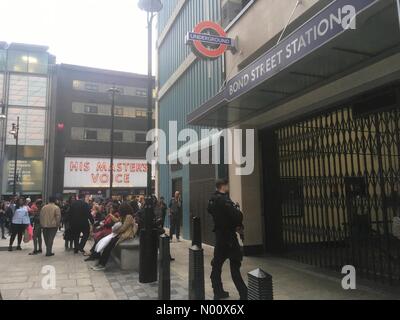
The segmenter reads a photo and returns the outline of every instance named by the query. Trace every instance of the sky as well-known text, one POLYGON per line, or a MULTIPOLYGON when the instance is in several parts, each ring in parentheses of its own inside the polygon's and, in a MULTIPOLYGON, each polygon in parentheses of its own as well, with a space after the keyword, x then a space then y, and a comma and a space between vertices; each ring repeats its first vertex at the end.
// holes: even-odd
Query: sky
POLYGON ((147 30, 146 13, 141 11, 137 6, 138 0, 0 0, 0 41, 15 42, 44 45, 49 47, 49 52, 57 57, 57 63, 64 63, 129 72, 147 74, 147 30))

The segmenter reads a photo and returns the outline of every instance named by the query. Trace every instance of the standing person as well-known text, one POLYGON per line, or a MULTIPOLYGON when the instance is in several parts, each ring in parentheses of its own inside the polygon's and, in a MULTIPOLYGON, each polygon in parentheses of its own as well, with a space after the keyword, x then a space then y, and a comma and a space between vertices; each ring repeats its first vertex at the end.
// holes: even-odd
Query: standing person
POLYGON ((162 228, 164 228, 165 224, 165 220, 167 212, 167 204, 165 203, 165 199, 164 197, 160 197, 161 214, 162 224, 162 228))
POLYGON ((43 233, 44 240, 46 247, 46 257, 54 256, 52 250, 54 239, 57 233, 61 220, 61 212, 60 208, 56 204, 56 198, 52 196, 49 199, 49 203, 42 208, 40 214, 40 223, 43 233))
POLYGON ((175 235, 178 242, 180 242, 180 230, 182 215, 182 202, 181 198, 180 193, 179 191, 176 191, 174 196, 171 200, 169 204, 169 208, 170 212, 169 213, 171 227, 170 225, 170 241, 174 240, 173 239, 173 235, 175 235))
POLYGON ((11 237, 12 229, 12 220, 15 210, 15 203, 16 199, 12 199, 9 203, 6 209, 6 217, 8 232, 11 237))
POLYGON ((41 199, 37 199, 39 200, 36 200, 34 205, 32 205, 31 216, 31 221, 33 225, 33 237, 34 249, 32 253, 29 254, 31 255, 42 254, 42 230, 40 222, 40 213, 43 205, 43 201, 41 199))
POLYGON ((241 300, 247 300, 247 288, 243 280, 240 272, 241 262, 243 257, 237 235, 237 232, 242 230, 243 215, 238 205, 233 203, 228 194, 229 190, 229 184, 227 180, 218 180, 216 183, 216 192, 209 201, 208 208, 208 212, 212 215, 215 225, 214 231, 216 238, 213 261, 211 263, 212 267, 211 280, 214 293, 214 300, 224 299, 229 297, 229 293, 224 291, 221 277, 222 267, 225 261, 229 258, 232 279, 239 293, 241 300))
POLYGON ((78 198, 78 200, 72 202, 70 207, 69 216, 71 231, 72 235, 74 239, 74 253, 76 254, 80 252, 85 253, 84 249, 90 233, 90 225, 94 225, 94 220, 88 203, 78 198), (82 238, 80 239, 81 234, 82 234, 82 238))
POLYGON ((6 239, 5 235, 5 231, 6 217, 5 205, 4 201, 1 201, 0 204, 0 223, 1 235, 1 239, 6 239))
POLYGON ((30 220, 28 210, 26 205, 25 207, 25 202, 23 198, 17 198, 15 206, 15 210, 12 219, 11 234, 8 251, 13 251, 12 247, 15 239, 18 235, 18 241, 17 250, 22 250, 21 245, 23 237, 25 230, 30 223, 30 220))
POLYGON ((64 204, 61 210, 62 218, 62 222, 64 226, 64 234, 63 234, 65 245, 65 250, 68 250, 73 248, 73 244, 74 240, 70 224, 70 208, 72 201, 72 196, 69 197, 69 198, 64 204))

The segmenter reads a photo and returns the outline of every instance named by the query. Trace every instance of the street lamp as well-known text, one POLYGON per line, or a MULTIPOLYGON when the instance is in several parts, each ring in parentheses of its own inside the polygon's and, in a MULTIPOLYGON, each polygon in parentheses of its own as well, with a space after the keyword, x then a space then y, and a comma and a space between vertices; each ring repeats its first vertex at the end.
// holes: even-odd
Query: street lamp
POLYGON ((14 138, 16 143, 15 144, 15 153, 14 166, 13 185, 13 195, 15 198, 16 194, 17 175, 17 171, 18 153, 18 148, 19 128, 19 117, 17 117, 17 123, 12 123, 12 127, 10 131, 9 132, 14 138))
POLYGON ((112 199, 113 191, 113 181, 114 177, 113 173, 114 161, 114 129, 115 109, 115 96, 121 92, 120 90, 113 85, 113 87, 109 89, 108 90, 109 95, 110 94, 112 102, 111 107, 111 126, 110 147, 110 183, 109 187, 110 199, 112 199))
MULTIPOLYGON (((145 210, 144 225, 140 233, 139 281, 142 283, 149 283, 157 281, 157 261, 158 239, 158 235, 157 231, 154 227, 154 206, 152 194, 152 168, 150 160, 148 158, 147 169, 147 182, 145 210)), ((152 64, 152 27, 155 14, 161 10, 163 6, 160 0, 139 0, 138 6, 142 10, 147 12, 148 44, 148 76, 147 99, 147 127, 149 132, 153 126, 153 119, 152 115, 153 109, 153 87, 152 64)), ((151 141, 148 141, 148 147, 151 147, 151 141)))

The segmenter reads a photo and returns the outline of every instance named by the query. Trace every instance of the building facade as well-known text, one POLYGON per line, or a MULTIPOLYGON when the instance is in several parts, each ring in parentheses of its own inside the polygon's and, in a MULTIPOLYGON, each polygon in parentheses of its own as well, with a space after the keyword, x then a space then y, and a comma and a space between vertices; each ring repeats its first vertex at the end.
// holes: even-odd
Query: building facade
POLYGON ((0 138, 0 157, 1 161, 0 176, 0 194, 5 197, 13 195, 14 177, 14 168, 16 152, 16 139, 9 133, 13 124, 17 124, 17 119, 19 116, 19 130, 17 154, 16 187, 16 193, 33 197, 38 197, 46 194, 46 179, 48 165, 47 161, 49 120, 51 81, 55 58, 48 53, 48 48, 44 46, 14 43, 8 44, 1 41, 0 46, 0 102, 5 119, 0 119, 0 138))
POLYGON ((230 165, 231 197, 240 203, 245 214, 245 245, 253 247, 255 251, 283 254, 307 263, 340 271, 344 265, 355 265, 358 275, 371 279, 397 283, 400 279, 400 251, 399 241, 392 232, 392 221, 400 212, 400 155, 399 151, 400 97, 400 25, 398 1, 386 0, 345 1, 305 0, 272 1, 254 0, 247 3, 246 9, 226 29, 229 37, 239 40, 237 53, 227 52, 225 56, 227 74, 224 89, 217 95, 192 112, 187 118, 189 125, 201 125, 222 128, 255 129, 255 169, 251 175, 238 176, 230 165))
POLYGON ((83 193, 95 195, 108 196, 107 192, 110 184, 111 126, 111 111, 112 99, 109 89, 115 86, 120 92, 115 96, 114 127, 114 156, 113 187, 118 194, 124 196, 140 194, 145 193, 147 168, 146 162, 147 106, 147 89, 148 77, 143 75, 61 64, 57 66, 53 95, 54 104, 53 125, 52 130, 54 137, 52 145, 52 174, 50 190, 55 194, 68 194, 83 193))
MULTIPOLYGON (((157 127, 167 133, 167 154, 176 160, 176 152, 186 141, 178 141, 176 147, 169 139, 171 124, 179 132, 183 129, 192 129, 199 134, 202 126, 188 126, 186 120, 187 115, 219 91, 222 86, 224 67, 223 58, 207 61, 197 58, 185 42, 186 33, 194 28, 196 24, 204 20, 221 21, 221 1, 209 0, 163 0, 163 10, 159 13, 157 51, 158 49, 158 72, 157 76, 158 86, 157 127)), ((183 217, 182 224, 184 237, 190 240, 191 232, 191 217, 200 216, 203 221, 203 238, 208 244, 213 241, 210 218, 206 211, 207 198, 214 190, 215 178, 224 173, 219 173, 220 169, 213 165, 196 166, 186 165, 172 161, 171 164, 157 166, 158 195, 170 200, 176 190, 181 192, 183 204, 183 217)))

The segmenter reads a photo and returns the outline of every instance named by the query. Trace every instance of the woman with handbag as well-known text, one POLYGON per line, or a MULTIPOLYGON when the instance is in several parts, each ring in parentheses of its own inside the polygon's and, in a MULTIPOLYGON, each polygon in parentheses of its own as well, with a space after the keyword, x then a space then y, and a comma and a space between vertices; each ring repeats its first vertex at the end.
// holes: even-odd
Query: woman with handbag
POLYGON ((30 219, 29 214, 27 207, 23 198, 17 198, 15 207, 15 211, 12 218, 12 228, 11 226, 12 231, 10 239, 8 251, 13 251, 12 247, 15 239, 18 235, 18 241, 17 250, 22 250, 21 245, 23 237, 25 230, 30 223, 30 219))

